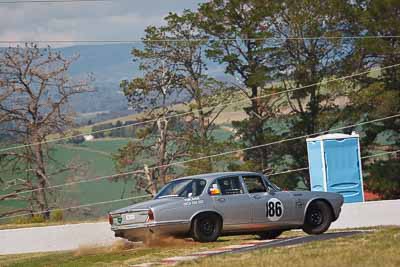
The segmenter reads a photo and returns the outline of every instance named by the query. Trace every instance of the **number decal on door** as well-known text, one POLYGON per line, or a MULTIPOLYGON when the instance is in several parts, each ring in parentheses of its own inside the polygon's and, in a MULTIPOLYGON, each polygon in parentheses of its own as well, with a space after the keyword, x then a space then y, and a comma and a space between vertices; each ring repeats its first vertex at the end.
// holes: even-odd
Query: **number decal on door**
POLYGON ((279 199, 275 198, 270 198, 266 204, 266 217, 271 221, 276 221, 280 220, 283 215, 284 211, 284 207, 282 203, 279 199))

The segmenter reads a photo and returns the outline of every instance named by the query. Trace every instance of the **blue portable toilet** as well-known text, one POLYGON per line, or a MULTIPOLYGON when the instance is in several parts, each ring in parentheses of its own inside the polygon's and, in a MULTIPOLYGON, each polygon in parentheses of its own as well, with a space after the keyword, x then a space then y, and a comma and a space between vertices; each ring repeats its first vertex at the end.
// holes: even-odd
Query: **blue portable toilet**
POLYGON ((353 133, 352 135, 340 134, 328 134, 313 138, 307 138, 307 145, 310 177, 311 187, 311 191, 316 191, 335 192, 343 195, 345 203, 362 202, 364 201, 363 183, 361 163, 359 138, 358 134, 353 133))

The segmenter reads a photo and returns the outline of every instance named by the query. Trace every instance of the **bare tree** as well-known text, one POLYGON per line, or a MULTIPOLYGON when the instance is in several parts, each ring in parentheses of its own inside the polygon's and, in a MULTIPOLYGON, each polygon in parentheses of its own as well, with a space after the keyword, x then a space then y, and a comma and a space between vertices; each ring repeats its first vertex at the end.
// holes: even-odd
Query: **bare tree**
MULTIPOLYGON (((122 81, 121 86, 132 107, 140 111, 146 110, 146 119, 153 119, 158 121, 138 134, 140 142, 131 143, 120 151, 115 157, 117 169, 122 170, 142 168, 138 163, 144 151, 154 159, 151 163, 161 167, 155 170, 149 169, 134 177, 137 186, 153 194, 157 191, 157 183, 163 185, 173 173, 174 168, 168 165, 172 161, 181 158, 189 158, 207 156, 223 149, 226 145, 214 138, 213 133, 216 127, 215 122, 226 107, 221 103, 228 102, 233 93, 223 83, 208 75, 205 54, 205 41, 193 42, 193 39, 203 39, 207 36, 199 32, 195 22, 198 15, 186 10, 181 16, 173 13, 169 14, 165 19, 167 25, 160 27, 149 26, 146 30, 143 49, 133 49, 132 54, 135 61, 139 62, 139 68, 144 74, 131 80, 122 81), (185 116, 179 119, 176 115, 184 110, 185 116), (176 43, 176 39, 182 40, 176 43)), ((184 172, 190 174, 211 171, 216 167, 211 158, 185 164, 184 172)))
POLYGON ((23 47, 11 47, 0 51, 0 124, 1 130, 8 138, 9 142, 26 144, 16 149, 3 150, 0 155, 0 162, 2 170, 7 170, 7 172, 2 172, 0 176, 8 173, 14 175, 25 173, 24 177, 9 181, 3 179, 4 192, 9 192, 1 196, 0 200, 14 199, 26 201, 30 204, 26 208, 9 211, 0 215, 3 216, 27 211, 31 212, 39 210, 44 213, 44 217, 49 219, 52 195, 51 191, 46 189, 51 183, 52 177, 62 172, 71 171, 71 166, 66 166, 52 173, 48 164, 53 160, 49 153, 50 147, 46 142, 50 135, 61 134, 73 124, 73 116, 68 104, 72 96, 90 91, 88 81, 73 81, 68 75, 68 70, 77 57, 68 59, 49 48, 40 48, 33 44, 28 44, 23 47), (19 194, 20 191, 33 190, 30 194, 19 194))
POLYGON ((118 171, 127 171, 144 167, 143 171, 137 172, 133 175, 120 177, 116 177, 114 180, 134 178, 136 182, 136 189, 145 191, 153 195, 157 193, 158 185, 164 185, 168 180, 168 175, 173 168, 168 165, 173 161, 186 155, 187 143, 182 132, 182 119, 169 117, 177 112, 171 109, 167 100, 176 90, 177 78, 173 71, 172 66, 168 66, 162 62, 158 64, 154 62, 154 64, 146 65, 142 64, 142 68, 146 69, 146 74, 140 78, 136 78, 129 82, 127 81, 122 82, 121 86, 125 91, 130 101, 133 108, 141 110, 145 109, 144 116, 144 120, 154 120, 154 123, 146 127, 139 129, 136 133, 137 140, 131 142, 120 150, 114 157, 118 171), (150 158, 153 160, 140 162, 139 158, 150 158), (148 165, 163 166, 156 169, 147 167, 148 165))

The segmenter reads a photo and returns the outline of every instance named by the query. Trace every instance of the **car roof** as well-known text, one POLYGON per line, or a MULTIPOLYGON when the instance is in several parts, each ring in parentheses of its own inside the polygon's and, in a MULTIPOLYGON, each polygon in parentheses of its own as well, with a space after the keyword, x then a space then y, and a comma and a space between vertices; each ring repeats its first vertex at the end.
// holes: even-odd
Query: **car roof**
POLYGON ((240 171, 236 171, 234 172, 222 172, 208 173, 190 176, 183 177, 173 180, 192 179, 199 179, 199 178, 207 180, 213 180, 216 178, 224 177, 229 176, 248 175, 262 175, 262 174, 254 172, 240 171))

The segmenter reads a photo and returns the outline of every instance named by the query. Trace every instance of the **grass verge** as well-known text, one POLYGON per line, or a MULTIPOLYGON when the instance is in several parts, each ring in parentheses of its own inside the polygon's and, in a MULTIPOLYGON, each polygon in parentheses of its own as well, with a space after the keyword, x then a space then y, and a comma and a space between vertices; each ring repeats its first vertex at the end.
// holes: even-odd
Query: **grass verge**
POLYGON ((338 266, 383 266, 388 267, 400 266, 400 228, 380 228, 374 232, 324 241, 313 242, 298 246, 262 249, 246 253, 216 256, 202 259, 198 261, 187 263, 180 266, 196 266, 200 267, 219 266, 239 267, 258 266, 281 266, 279 267, 290 266, 308 267, 319 266, 329 267, 338 266))
POLYGON ((121 241, 117 241, 114 245, 106 247, 83 247, 75 251, 68 252, 42 253, 27 254, 0 256, 0 266, 14 267, 21 266, 33 267, 46 266, 77 267, 90 266, 127 266, 147 262, 153 262, 168 257, 180 255, 184 255, 212 248, 234 244, 238 244, 246 240, 254 239, 256 236, 237 236, 233 237, 221 237, 217 242, 211 243, 200 243, 178 239, 169 238, 162 240, 157 244, 143 245, 121 244, 121 241))

